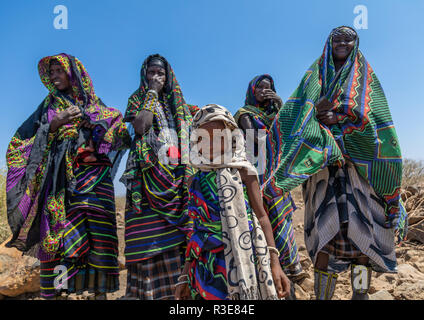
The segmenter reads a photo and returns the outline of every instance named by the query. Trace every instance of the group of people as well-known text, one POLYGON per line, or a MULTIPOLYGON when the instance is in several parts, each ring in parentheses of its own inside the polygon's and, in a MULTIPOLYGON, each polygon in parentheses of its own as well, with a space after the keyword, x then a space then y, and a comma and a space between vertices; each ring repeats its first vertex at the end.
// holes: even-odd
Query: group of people
POLYGON ((154 300, 159 299, 294 299, 293 284, 306 276, 300 263, 292 221, 296 207, 289 191, 302 184, 305 207, 305 242, 307 251, 314 265, 315 299, 328 300, 333 297, 338 273, 351 267, 353 299, 367 299, 372 270, 379 272, 396 272, 395 242, 402 238, 406 229, 405 213, 399 196, 402 170, 402 160, 398 141, 386 99, 378 79, 358 47, 360 39, 353 28, 342 26, 331 31, 322 54, 307 71, 299 86, 285 104, 276 92, 273 79, 268 73, 255 77, 248 85, 244 106, 233 116, 225 107, 215 104, 199 107, 186 103, 173 70, 165 58, 157 54, 148 56, 141 67, 140 86, 131 96, 124 116, 116 109, 106 106, 95 93, 91 79, 81 62, 69 54, 44 57, 38 64, 40 78, 50 93, 13 136, 7 151, 7 204, 9 224, 13 235, 8 245, 40 259, 41 296, 46 299, 58 299, 64 294, 90 292, 92 299, 106 299, 106 294, 119 290, 118 243, 113 180, 122 157, 129 150, 125 171, 120 180, 126 187, 125 226, 126 299, 154 300))

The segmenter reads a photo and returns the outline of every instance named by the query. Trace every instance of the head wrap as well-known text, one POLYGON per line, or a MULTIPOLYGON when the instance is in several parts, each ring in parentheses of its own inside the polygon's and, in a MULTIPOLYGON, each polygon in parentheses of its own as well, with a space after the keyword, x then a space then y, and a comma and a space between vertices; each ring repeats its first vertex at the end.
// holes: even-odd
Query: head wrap
POLYGON ((335 38, 333 37, 341 35, 346 35, 350 36, 355 39, 357 38, 357 34, 355 30, 353 28, 346 26, 342 26, 335 28, 331 31, 330 36, 331 38, 335 38))
MULTIPOLYGON (((148 97, 149 88, 147 78, 147 69, 151 61, 163 63, 165 67, 166 77, 166 81, 159 99, 156 99, 155 104, 160 102, 161 106, 160 109, 167 108, 172 115, 175 125, 175 129, 178 140, 178 149, 181 156, 181 162, 185 164, 189 162, 188 156, 189 145, 184 142, 189 140, 189 129, 191 125, 193 110, 198 111, 197 107, 186 104, 181 88, 177 80, 173 70, 167 60, 158 54, 154 54, 147 57, 144 61, 140 71, 140 84, 136 91, 130 96, 124 119, 129 122, 133 120, 140 111, 145 110, 152 111, 145 108, 148 97)), ((136 178, 134 172, 140 168, 146 169, 155 165, 159 155, 155 153, 155 149, 152 145, 152 136, 150 133, 134 139, 134 144, 129 153, 126 170, 121 180, 124 184, 128 185, 136 178)), ((160 126, 159 116, 157 112, 154 116, 160 126)), ((185 167, 188 173, 190 170, 189 166, 185 167)), ((158 127, 159 131, 163 131, 163 127, 158 127)))
POLYGON ((147 67, 155 66, 162 67, 160 68, 166 69, 166 62, 161 56, 157 55, 153 55, 148 62, 147 67))
MULTIPOLYGON (((245 105, 250 105, 255 107, 259 107, 259 103, 256 99, 255 95, 255 91, 257 86, 262 80, 266 79, 270 81, 272 91, 276 92, 274 82, 272 77, 268 74, 264 74, 255 77, 250 81, 247 89, 245 101, 245 105)), ((270 108, 276 108, 273 104, 270 108)))

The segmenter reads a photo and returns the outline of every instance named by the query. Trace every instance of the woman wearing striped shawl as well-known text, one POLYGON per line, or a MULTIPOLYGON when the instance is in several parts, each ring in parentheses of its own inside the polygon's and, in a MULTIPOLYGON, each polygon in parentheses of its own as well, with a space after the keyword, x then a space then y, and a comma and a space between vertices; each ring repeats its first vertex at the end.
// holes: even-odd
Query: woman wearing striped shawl
POLYGON ((302 183, 305 206, 305 241, 308 252, 315 266, 315 293, 317 299, 331 299, 335 289, 337 273, 351 266, 353 299, 367 299, 372 270, 380 272, 396 272, 395 231, 403 212, 399 197, 402 172, 402 160, 398 140, 385 96, 378 79, 359 48, 359 37, 351 27, 334 28, 328 38, 322 56, 308 69, 299 86, 278 114, 272 126, 270 139, 275 155, 274 171, 269 181, 276 181, 277 185, 287 191, 302 183))
POLYGON ((126 299, 156 300, 161 299, 173 299, 176 281, 181 271, 184 253, 182 249, 191 226, 187 212, 188 204, 188 193, 187 180, 194 173, 188 163, 188 136, 193 114, 198 108, 185 103, 181 89, 167 60, 159 55, 151 55, 142 64, 140 86, 129 99, 125 119, 133 124, 135 133, 126 168, 122 180, 127 188, 125 226, 125 250, 126 264, 128 271, 126 299))
POLYGON ((118 290, 119 285, 118 254, 118 242, 116 231, 114 193, 112 178, 124 149, 129 147, 130 138, 120 112, 104 105, 94 92, 92 81, 83 65, 77 58, 64 54, 42 58, 38 66, 41 80, 50 92, 47 97, 29 119, 23 123, 12 139, 7 152, 8 170, 7 182, 8 218, 14 236, 8 245, 38 257, 41 262, 41 296, 47 299, 56 298, 61 293, 81 293, 87 290, 100 299, 105 299, 106 293, 118 290))
MULTIPOLYGON (((269 138, 269 130, 276 115, 283 104, 281 99, 276 93, 273 78, 269 75, 262 75, 254 77, 248 86, 244 107, 237 111, 234 118, 246 135, 250 129, 251 136, 247 135, 247 141, 248 158, 256 167, 258 171, 261 185, 271 162, 266 160, 272 159, 271 149, 266 149, 258 150, 260 145, 258 131, 263 130, 264 138, 269 138)), ((277 248, 280 253, 280 261, 284 271, 293 281, 302 276, 302 269, 299 259, 298 251, 294 235, 292 220, 292 215, 296 207, 289 192, 285 193, 273 184, 269 184, 263 193, 264 205, 270 219, 277 248)), ((262 139, 263 147, 266 147, 266 143, 262 139)))

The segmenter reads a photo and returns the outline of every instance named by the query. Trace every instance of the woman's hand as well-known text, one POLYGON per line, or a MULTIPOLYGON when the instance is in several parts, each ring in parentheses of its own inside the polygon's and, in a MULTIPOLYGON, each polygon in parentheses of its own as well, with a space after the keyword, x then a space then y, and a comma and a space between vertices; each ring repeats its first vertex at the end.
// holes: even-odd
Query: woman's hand
POLYGON ((75 106, 71 106, 65 110, 56 114, 52 120, 50 124, 50 132, 54 132, 59 128, 64 125, 69 123, 73 120, 78 118, 82 116, 81 112, 79 107, 75 106))
POLYGON ((333 104, 324 96, 319 99, 315 105, 315 106, 317 113, 317 119, 321 122, 327 126, 330 126, 338 123, 336 114, 332 111, 331 111, 333 108, 333 104))
POLYGON ((162 78, 156 75, 155 74, 151 80, 150 80, 148 85, 150 90, 154 90, 157 93, 159 93, 162 89, 164 86, 165 82, 165 78, 162 78))
POLYGON ((264 89, 263 93, 265 101, 266 100, 273 100, 275 104, 279 107, 281 107, 283 104, 283 102, 280 96, 277 95, 277 93, 270 89, 264 89))
POLYGON ((82 127, 83 127, 87 128, 91 130, 95 128, 96 126, 96 124, 89 124, 91 123, 87 120, 83 120, 80 125, 82 127))
MULTIPOLYGON (((277 292, 277 294, 280 299, 288 297, 290 293, 290 282, 288 278, 283 271, 277 257, 271 264, 271 269, 275 287, 277 292)), ((271 259, 273 259, 272 257, 275 253, 270 253, 271 257, 271 259)))
POLYGON ((151 127, 153 123, 153 118, 154 116, 152 112, 150 111, 145 110, 141 110, 137 115, 132 122, 132 124, 136 133, 141 136, 145 134, 151 127))
POLYGON ((330 126, 338 123, 337 117, 335 113, 331 111, 326 111, 322 112, 319 112, 317 115, 318 120, 327 126, 330 126))

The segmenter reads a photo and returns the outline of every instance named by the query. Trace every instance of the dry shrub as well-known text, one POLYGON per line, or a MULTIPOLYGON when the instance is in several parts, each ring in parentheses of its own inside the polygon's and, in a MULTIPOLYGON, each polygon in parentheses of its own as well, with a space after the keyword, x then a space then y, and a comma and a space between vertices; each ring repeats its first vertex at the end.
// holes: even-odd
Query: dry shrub
POLYGON ((6 170, 4 169, 0 169, 0 243, 1 243, 8 238, 11 232, 7 221, 6 192, 6 170))
POLYGON ((403 162, 403 172, 402 187, 411 186, 413 185, 424 184, 424 162, 422 161, 410 159, 404 159, 403 162))

